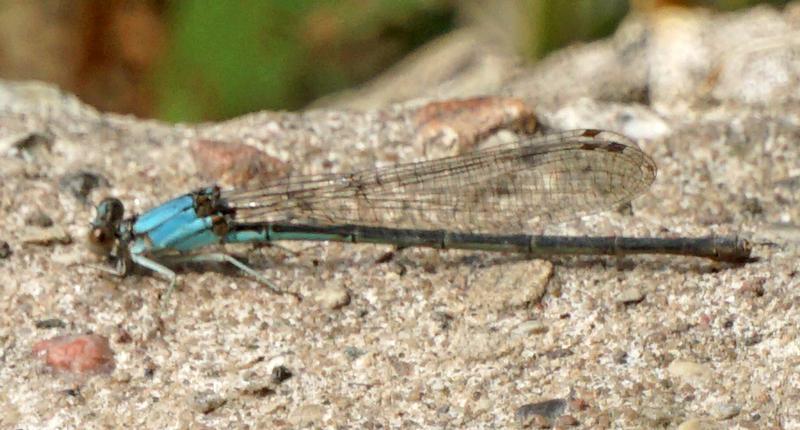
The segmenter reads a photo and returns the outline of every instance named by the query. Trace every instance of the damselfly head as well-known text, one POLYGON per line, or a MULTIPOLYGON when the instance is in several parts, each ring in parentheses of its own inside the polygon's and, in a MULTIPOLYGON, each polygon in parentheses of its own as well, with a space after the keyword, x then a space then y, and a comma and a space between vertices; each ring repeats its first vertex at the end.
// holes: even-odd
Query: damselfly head
POLYGON ((124 207, 120 200, 115 198, 106 198, 97 205, 95 218, 91 223, 91 229, 88 236, 88 243, 90 251, 96 254, 106 256, 110 255, 116 242, 118 229, 124 214, 124 207))

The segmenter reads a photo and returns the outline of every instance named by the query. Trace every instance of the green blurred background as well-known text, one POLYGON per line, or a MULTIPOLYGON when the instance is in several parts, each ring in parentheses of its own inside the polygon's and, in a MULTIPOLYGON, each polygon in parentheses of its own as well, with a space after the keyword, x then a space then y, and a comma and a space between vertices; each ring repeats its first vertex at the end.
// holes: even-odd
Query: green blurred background
POLYGON ((364 83, 430 41, 466 26, 483 25, 504 36, 518 54, 533 61, 560 47, 579 41, 586 41, 610 35, 622 19, 633 10, 647 10, 665 6, 702 7, 728 11, 765 2, 781 8, 787 1, 729 0, 706 1, 622 0, 349 0, 333 1, 249 0, 233 1, 187 0, 108 1, 80 0, 6 1, 0 2, 0 77, 7 79, 38 79, 53 82, 100 109, 172 121, 198 122, 223 119, 259 110, 298 110, 320 97, 364 83))

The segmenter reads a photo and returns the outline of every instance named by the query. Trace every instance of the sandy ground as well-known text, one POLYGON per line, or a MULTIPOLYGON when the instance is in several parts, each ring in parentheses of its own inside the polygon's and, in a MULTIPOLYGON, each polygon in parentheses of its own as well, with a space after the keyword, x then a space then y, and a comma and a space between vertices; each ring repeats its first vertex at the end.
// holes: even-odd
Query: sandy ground
MULTIPOLYGON (((278 247, 229 247, 277 284, 303 296, 303 302, 267 293, 262 285, 221 264, 180 270, 180 288, 166 305, 161 299, 167 283, 144 270, 120 280, 88 266, 99 262, 83 246, 94 204, 109 194, 119 197, 131 212, 140 212, 164 200, 210 181, 194 155, 199 139, 248 144, 274 159, 282 171, 329 172, 446 155, 481 133, 458 121, 433 126, 454 132, 455 139, 423 128, 425 99, 359 112, 332 109, 301 113, 260 113, 217 124, 173 126, 95 112, 68 95, 39 84, 3 83, 0 87, 0 242, 2 308, 0 312, 0 427, 9 428, 502 428, 526 425, 595 428, 800 428, 800 366, 798 267, 800 172, 800 65, 793 42, 796 12, 759 9, 742 14, 717 16, 679 12, 628 24, 611 40, 557 54, 495 93, 524 100, 525 110, 509 100, 516 116, 534 115, 549 128, 601 127, 631 135, 660 167, 655 184, 626 211, 612 211, 541 228, 545 233, 645 236, 691 236, 736 233, 752 241, 754 262, 736 265, 683 257, 564 257, 542 260, 502 254, 406 249, 384 259, 391 247, 297 242, 278 247), (59 336, 91 333, 107 339, 114 355, 112 372, 92 374, 57 371, 31 352, 37 342, 59 336), (636 45, 639 54, 617 58, 620 70, 646 63, 649 71, 629 79, 644 81, 649 99, 601 96, 595 86, 609 67, 605 54, 636 45), (566 85, 561 98, 524 84, 541 80, 570 60, 597 74, 596 81, 581 79, 566 85), (736 56, 729 48, 738 38, 770 41, 736 56), (648 44, 621 43, 647 33, 648 44)), ((492 113, 497 105, 479 105, 492 113)))

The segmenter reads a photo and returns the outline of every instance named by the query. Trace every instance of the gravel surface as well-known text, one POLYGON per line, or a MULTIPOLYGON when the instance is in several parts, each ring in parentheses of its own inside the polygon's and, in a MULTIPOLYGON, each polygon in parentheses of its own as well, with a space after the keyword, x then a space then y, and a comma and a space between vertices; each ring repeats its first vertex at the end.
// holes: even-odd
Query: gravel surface
POLYGON ((496 88, 496 97, 464 100, 442 91, 452 104, 421 98, 361 112, 334 109, 292 113, 257 113, 222 123, 176 126, 97 112, 69 95, 39 83, 0 83, 0 292, 0 428, 504 428, 520 426, 602 428, 800 428, 798 245, 800 241, 800 70, 795 41, 800 7, 780 12, 765 7, 727 16, 675 9, 628 20, 612 39, 561 51, 496 88), (209 142, 248 145, 268 157, 229 181, 265 180, 287 172, 332 172, 454 154, 529 130, 537 120, 542 128, 598 127, 631 135, 660 167, 654 186, 624 211, 612 211, 541 228, 546 233, 645 236, 743 235, 753 242, 756 261, 738 266, 684 257, 569 257, 535 260, 513 255, 415 249, 394 250, 384 246, 297 242, 275 247, 228 247, 277 284, 301 295, 303 300, 269 294, 260 284, 221 264, 179 270, 179 289, 164 303, 165 281, 143 270, 121 280, 89 266, 104 264, 86 250, 85 239, 95 203, 109 194, 119 197, 131 212, 141 212, 163 200, 214 180, 209 176, 209 142), (105 340, 113 353, 112 372, 69 372, 63 363, 82 352, 66 344, 56 366, 38 351, 52 339, 83 339, 105 340))

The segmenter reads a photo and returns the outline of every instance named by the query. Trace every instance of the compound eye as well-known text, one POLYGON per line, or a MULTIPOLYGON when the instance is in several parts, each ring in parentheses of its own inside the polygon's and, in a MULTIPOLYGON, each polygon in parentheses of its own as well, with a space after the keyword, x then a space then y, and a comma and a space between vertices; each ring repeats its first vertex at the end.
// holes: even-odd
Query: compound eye
POLYGON ((120 200, 115 198, 106 198, 99 203, 96 208, 96 216, 92 224, 99 227, 110 225, 117 225, 122 220, 124 213, 124 207, 120 200))
POLYGON ((95 227, 90 230, 88 237, 89 250, 96 254, 106 256, 110 254, 115 242, 115 237, 109 229, 108 227, 95 227))

